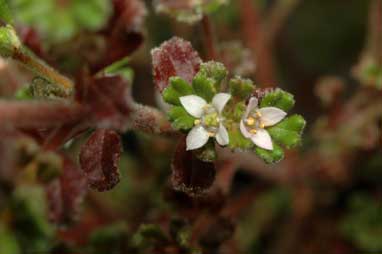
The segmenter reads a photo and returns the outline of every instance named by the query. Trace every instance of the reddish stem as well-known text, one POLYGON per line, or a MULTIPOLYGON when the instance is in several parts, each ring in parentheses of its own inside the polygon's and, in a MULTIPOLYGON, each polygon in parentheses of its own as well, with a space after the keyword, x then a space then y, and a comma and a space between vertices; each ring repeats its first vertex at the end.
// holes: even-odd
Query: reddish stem
POLYGON ((203 15, 202 21, 202 25, 204 34, 204 42, 207 53, 207 60, 212 60, 217 59, 218 55, 215 45, 215 41, 214 34, 211 21, 207 15, 203 15))

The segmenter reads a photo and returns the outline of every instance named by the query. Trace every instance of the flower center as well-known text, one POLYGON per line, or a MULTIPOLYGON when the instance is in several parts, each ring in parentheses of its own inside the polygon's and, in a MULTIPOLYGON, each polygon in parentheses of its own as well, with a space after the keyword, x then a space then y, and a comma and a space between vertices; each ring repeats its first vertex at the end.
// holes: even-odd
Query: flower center
POLYGON ((263 129, 265 128, 265 124, 262 121, 262 117, 261 113, 257 110, 256 110, 247 117, 244 121, 246 127, 250 133, 255 134, 256 134, 259 129, 263 129))
POLYGON ((209 133, 211 137, 215 136, 218 130, 220 123, 222 120, 219 115, 217 111, 212 105, 208 104, 203 108, 203 113, 200 119, 195 120, 195 125, 197 125, 201 124, 209 133))

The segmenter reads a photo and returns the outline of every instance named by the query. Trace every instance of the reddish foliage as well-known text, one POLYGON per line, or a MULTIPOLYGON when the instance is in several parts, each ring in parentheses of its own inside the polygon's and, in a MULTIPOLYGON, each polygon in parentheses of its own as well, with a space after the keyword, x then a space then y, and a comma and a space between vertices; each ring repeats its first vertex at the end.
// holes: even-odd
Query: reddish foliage
POLYGON ((116 132, 109 130, 101 129, 94 132, 86 143, 82 146, 80 154, 80 161, 81 167, 85 174, 90 187, 99 191, 106 191, 112 189, 119 181, 118 163, 122 150, 122 146, 120 137, 116 132))
POLYGON ((111 77, 94 78, 84 75, 81 80, 77 83, 76 95, 77 101, 90 110, 91 110, 91 120, 95 121, 98 127, 103 128, 110 128, 122 130, 126 129, 126 119, 131 112, 130 99, 131 101, 129 86, 122 78, 117 76, 111 77))
POLYGON ((152 57, 154 73, 154 80, 157 88, 162 92, 168 85, 169 78, 173 76, 178 76, 191 83, 193 78, 199 70, 201 62, 201 60, 197 52, 193 48, 190 42, 184 40, 177 37, 175 37, 170 40, 163 43, 159 48, 153 49, 151 53, 152 57))
POLYGON ((46 188, 47 197, 49 208, 49 215, 50 219, 56 223, 62 224, 66 224, 70 222, 78 215, 79 211, 80 205, 83 199, 87 192, 86 180, 81 172, 77 166, 70 159, 63 157, 63 165, 62 174, 59 179, 57 179, 49 184, 46 188))
POLYGON ((144 38, 142 31, 142 27, 146 11, 144 4, 141 0, 113 0, 114 10, 114 14, 110 20, 108 25, 103 34, 104 34, 109 49, 106 53, 100 65, 96 67, 96 71, 101 69, 129 55, 141 46, 144 38))
POLYGON ((198 159, 194 155, 192 151, 186 151, 186 142, 185 138, 182 138, 178 145, 173 159, 172 166, 172 178, 171 178, 173 186, 175 189, 183 191, 190 195, 196 195, 200 194, 205 191, 212 186, 215 178, 215 167, 214 163, 204 162, 198 159))

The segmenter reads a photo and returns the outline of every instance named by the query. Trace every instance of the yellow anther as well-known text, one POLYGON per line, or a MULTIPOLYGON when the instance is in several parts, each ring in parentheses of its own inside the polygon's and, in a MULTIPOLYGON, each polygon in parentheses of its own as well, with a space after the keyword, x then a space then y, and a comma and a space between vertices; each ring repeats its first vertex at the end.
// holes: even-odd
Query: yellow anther
POLYGON ((262 117, 262 113, 261 115, 260 111, 256 111, 256 115, 258 118, 262 117))
POLYGON ((202 122, 198 119, 194 120, 194 125, 198 125, 202 122))
POLYGON ((257 133, 257 130, 256 129, 252 129, 251 128, 250 133, 255 134, 257 133))
POLYGON ((252 117, 248 117, 246 120, 246 124, 250 126, 254 125, 255 123, 255 119, 252 117))
POLYGON ((208 132, 209 137, 215 137, 216 134, 212 132, 208 132))
POLYGON ((261 123, 260 126, 260 128, 264 129, 265 128, 265 124, 263 123, 261 123))

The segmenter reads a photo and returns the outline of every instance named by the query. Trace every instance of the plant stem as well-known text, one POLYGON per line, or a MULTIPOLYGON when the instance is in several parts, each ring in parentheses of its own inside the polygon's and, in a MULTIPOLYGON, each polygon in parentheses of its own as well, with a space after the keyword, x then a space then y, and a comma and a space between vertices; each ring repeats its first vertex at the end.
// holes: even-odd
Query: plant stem
POLYGON ((216 60, 218 56, 217 49, 216 51, 215 44, 215 40, 212 25, 210 20, 208 16, 207 15, 203 15, 202 22, 203 31, 204 35, 204 40, 205 46, 207 53, 207 59, 210 60, 216 60))
POLYGON ((27 50, 23 48, 19 48, 21 49, 16 49, 12 56, 12 58, 20 62, 29 69, 36 74, 45 78, 52 83, 61 86, 68 96, 72 94, 74 87, 73 82, 68 78, 61 74, 51 67, 49 66, 36 56, 31 53, 27 50))

